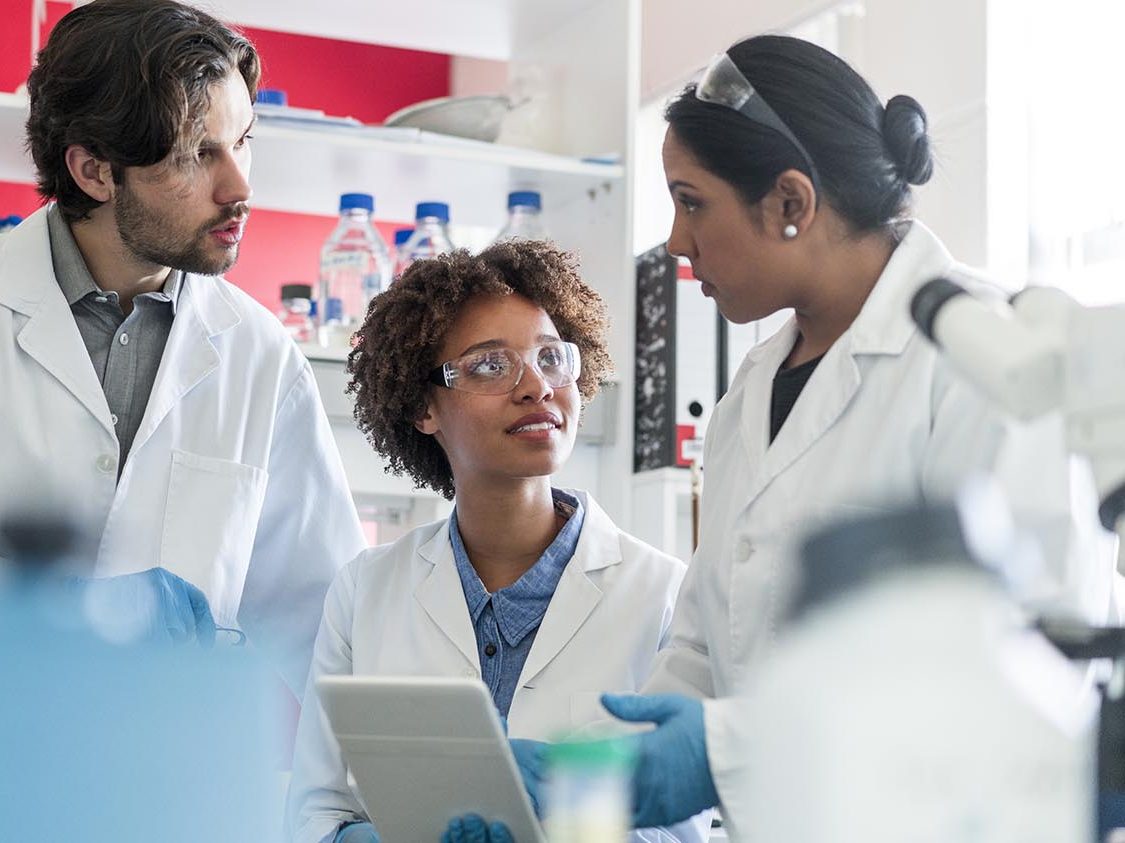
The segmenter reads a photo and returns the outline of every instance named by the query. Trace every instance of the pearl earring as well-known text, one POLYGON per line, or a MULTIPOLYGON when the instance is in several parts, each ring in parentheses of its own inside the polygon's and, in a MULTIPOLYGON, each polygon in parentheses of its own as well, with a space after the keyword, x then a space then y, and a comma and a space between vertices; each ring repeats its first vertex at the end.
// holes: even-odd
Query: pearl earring
POLYGON ((798 234, 798 228, 793 224, 787 224, 783 230, 783 237, 790 240, 795 238, 798 234))

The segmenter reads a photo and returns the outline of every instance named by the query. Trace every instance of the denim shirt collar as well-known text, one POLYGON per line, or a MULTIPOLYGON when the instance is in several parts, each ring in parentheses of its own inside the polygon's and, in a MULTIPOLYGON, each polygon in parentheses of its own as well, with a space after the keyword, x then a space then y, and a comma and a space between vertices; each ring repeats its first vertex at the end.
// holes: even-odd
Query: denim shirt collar
POLYGON ((456 508, 449 518, 449 535, 456 565, 474 627, 491 599, 498 628, 508 644, 514 646, 540 624, 560 579, 578 544, 585 516, 584 507, 579 499, 558 489, 551 489, 556 509, 571 510, 572 514, 552 542, 532 567, 514 583, 492 594, 487 592, 469 559, 458 529, 456 508))

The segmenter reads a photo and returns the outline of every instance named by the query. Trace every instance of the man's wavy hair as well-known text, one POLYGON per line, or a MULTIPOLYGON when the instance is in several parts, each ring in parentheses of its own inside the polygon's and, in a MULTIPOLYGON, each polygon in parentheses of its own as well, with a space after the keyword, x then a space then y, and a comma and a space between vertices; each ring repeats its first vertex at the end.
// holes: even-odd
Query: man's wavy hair
POLYGON ((605 344, 608 325, 605 306, 600 296, 580 278, 574 256, 542 241, 513 240, 496 244, 475 256, 464 250, 414 262, 392 286, 372 300, 347 364, 351 379, 347 391, 356 397, 354 415, 360 429, 396 474, 407 473, 419 487, 428 487, 452 500, 455 489, 450 463, 435 437, 421 432, 413 424, 427 412, 429 390, 441 388, 428 383, 428 374, 442 362, 437 359, 444 338, 470 298, 519 294, 545 310, 564 340, 575 343, 581 351, 582 369, 577 385, 584 404, 594 397, 601 382, 611 374, 612 364, 605 344))
POLYGON ((172 155, 174 159, 190 159, 203 136, 210 88, 235 70, 242 76, 253 100, 260 77, 260 61, 254 46, 244 37, 206 13, 172 0, 95 0, 66 14, 53 30, 28 79, 30 106, 26 144, 37 169, 38 192, 46 199, 54 198, 68 221, 84 220, 100 203, 77 186, 68 169, 65 158, 66 148, 77 144, 111 165, 114 179, 120 184, 125 166, 150 166, 172 155))

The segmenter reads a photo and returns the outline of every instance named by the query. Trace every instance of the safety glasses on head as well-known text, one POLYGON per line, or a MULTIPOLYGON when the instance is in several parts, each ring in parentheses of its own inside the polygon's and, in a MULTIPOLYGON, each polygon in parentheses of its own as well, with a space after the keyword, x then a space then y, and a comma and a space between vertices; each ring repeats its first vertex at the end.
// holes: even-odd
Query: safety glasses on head
POLYGON ((521 382, 527 360, 548 386, 557 389, 576 383, 581 373, 580 350, 574 343, 558 341, 540 345, 524 353, 505 347, 485 348, 444 363, 432 370, 429 375, 429 381, 439 386, 477 394, 496 395, 509 393, 521 382))
POLYGON ((704 71, 695 89, 695 97, 704 102, 724 106, 738 112, 753 122, 778 132, 792 144, 804 160, 819 198, 820 183, 817 169, 810 155, 794 134, 746 78, 727 53, 723 52, 715 56, 704 71))

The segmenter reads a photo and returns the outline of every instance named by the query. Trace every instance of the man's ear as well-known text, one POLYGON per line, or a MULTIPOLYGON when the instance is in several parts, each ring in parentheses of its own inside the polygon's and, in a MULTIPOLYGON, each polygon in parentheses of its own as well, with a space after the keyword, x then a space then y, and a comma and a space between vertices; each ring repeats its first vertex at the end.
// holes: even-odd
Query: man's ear
POLYGON ((96 201, 104 203, 110 200, 114 195, 116 188, 111 165, 107 162, 99 159, 83 146, 70 144, 65 151, 65 160, 71 176, 80 189, 96 201))

